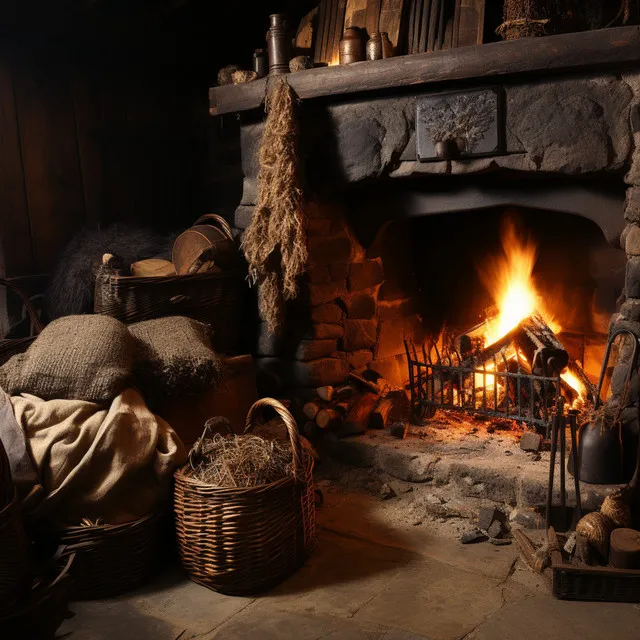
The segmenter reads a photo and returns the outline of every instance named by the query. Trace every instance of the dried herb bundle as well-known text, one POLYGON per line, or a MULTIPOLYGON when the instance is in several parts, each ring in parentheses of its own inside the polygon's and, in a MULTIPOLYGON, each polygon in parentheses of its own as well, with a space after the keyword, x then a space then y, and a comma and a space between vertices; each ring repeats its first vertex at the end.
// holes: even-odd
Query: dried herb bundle
POLYGON ((258 199, 255 214, 243 237, 242 247, 249 266, 251 279, 259 284, 259 304, 261 314, 273 334, 282 329, 285 300, 294 299, 297 294, 297 279, 304 271, 307 259, 307 251, 302 196, 298 166, 297 139, 298 135, 295 94, 284 78, 280 78, 266 98, 267 117, 259 154, 258 199))

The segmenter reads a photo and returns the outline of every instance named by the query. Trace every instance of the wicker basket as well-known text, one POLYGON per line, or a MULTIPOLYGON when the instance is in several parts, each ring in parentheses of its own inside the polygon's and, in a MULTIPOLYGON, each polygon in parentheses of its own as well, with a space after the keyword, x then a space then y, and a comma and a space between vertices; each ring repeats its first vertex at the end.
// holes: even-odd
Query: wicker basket
POLYGON ((153 573, 157 566, 160 553, 164 515, 157 513, 129 523, 114 525, 68 526, 59 532, 59 543, 66 546, 68 552, 75 552, 76 557, 72 570, 74 581, 74 595, 76 599, 96 599, 119 595, 136 587, 145 582, 153 573))
POLYGON ((242 322, 248 289, 244 272, 238 271, 197 273, 198 274, 154 277, 121 276, 107 266, 101 265, 96 279, 94 312, 117 318, 126 324, 165 316, 178 315, 190 317, 209 324, 213 331, 212 346, 221 353, 235 355, 242 351, 242 322))
POLYGON ((25 293, 12 283, 4 279, 0 279, 0 285, 15 292, 20 298, 31 320, 31 331, 29 337, 18 338, 14 339, 4 338, 0 339, 0 366, 8 360, 14 355, 25 351, 35 338, 42 330, 43 326, 37 315, 35 308, 25 293))
MULTIPOLYGON (((178 544, 183 566, 193 581, 219 592, 232 595, 253 594, 274 586, 302 565, 315 546, 317 535, 315 517, 315 501, 312 472, 314 460, 302 449, 295 420, 283 405, 275 400, 267 398, 256 401, 247 415, 245 434, 253 429, 256 413, 264 407, 273 407, 285 423, 292 445, 294 475, 266 485, 247 488, 220 488, 203 483, 193 477, 191 466, 187 465, 176 472, 175 503, 178 544)), ((196 456, 198 443, 193 450, 196 456)))
POLYGON ((0 618, 12 612, 18 603, 25 598, 28 593, 30 582, 30 568, 27 539, 24 530, 21 510, 16 491, 13 485, 8 461, 4 448, 0 441, 0 593, 0 618))
POLYGON ((68 602, 72 580, 69 572, 76 557, 72 553, 50 575, 36 581, 31 591, 23 602, 5 618, 0 617, 0 638, 23 638, 31 640, 54 640, 58 628, 68 615, 68 602))

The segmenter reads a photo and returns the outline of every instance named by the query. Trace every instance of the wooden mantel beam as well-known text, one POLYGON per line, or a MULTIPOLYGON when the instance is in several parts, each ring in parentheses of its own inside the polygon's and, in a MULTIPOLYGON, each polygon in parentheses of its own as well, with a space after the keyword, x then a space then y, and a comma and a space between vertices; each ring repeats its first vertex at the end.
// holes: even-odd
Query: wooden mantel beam
MULTIPOLYGON (((593 70, 636 63, 640 69, 640 25, 614 28, 500 42, 373 61, 311 69, 287 75, 289 83, 301 99, 335 96, 472 79, 497 78, 522 74, 544 73, 548 75, 581 70, 593 70)), ((267 78, 245 84, 214 87, 209 90, 210 114, 218 115, 255 109, 261 106, 265 97, 267 78)))

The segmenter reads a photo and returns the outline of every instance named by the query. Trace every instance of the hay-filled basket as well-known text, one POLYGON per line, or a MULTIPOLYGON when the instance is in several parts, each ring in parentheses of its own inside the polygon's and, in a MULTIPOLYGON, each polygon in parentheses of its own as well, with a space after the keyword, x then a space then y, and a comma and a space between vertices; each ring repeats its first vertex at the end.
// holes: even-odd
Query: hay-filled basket
POLYGON ((315 546, 317 538, 313 478, 313 458, 302 448, 296 422, 286 408, 277 400, 266 398, 257 401, 250 409, 246 421, 245 436, 252 431, 258 414, 264 407, 272 407, 283 421, 290 439, 292 454, 290 473, 279 479, 259 486, 237 487, 222 487, 200 480, 195 470, 207 433, 194 445, 189 462, 175 474, 175 503, 178 544, 183 566, 193 581, 225 594, 242 595, 256 593, 274 586, 302 565, 315 546))

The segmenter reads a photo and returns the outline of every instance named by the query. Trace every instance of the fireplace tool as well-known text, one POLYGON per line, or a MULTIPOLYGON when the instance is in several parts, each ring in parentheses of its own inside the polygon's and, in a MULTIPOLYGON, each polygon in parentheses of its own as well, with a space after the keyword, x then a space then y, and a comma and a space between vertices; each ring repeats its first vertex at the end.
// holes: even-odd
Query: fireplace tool
POLYGON ((569 463, 569 473, 577 473, 582 481, 594 484, 619 484, 623 482, 623 455, 621 413, 627 403, 622 398, 613 418, 607 418, 602 398, 602 389, 609 365, 611 351, 618 336, 627 335, 631 338, 632 351, 624 378, 623 395, 626 394, 637 360, 638 341, 635 335, 627 329, 619 329, 610 336, 603 360, 595 401, 593 419, 580 427, 578 440, 579 466, 569 463))

